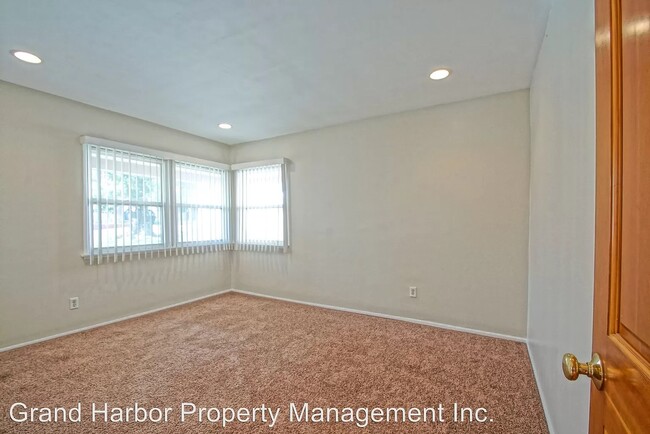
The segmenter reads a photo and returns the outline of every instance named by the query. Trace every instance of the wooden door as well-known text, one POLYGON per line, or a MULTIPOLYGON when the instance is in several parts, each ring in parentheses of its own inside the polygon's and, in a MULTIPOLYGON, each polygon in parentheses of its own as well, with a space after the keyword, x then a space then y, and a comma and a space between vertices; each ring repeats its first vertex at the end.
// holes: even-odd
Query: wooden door
POLYGON ((605 374, 604 387, 600 390, 591 385, 590 433, 650 433, 650 0, 596 0, 596 111, 597 135, 596 200, 596 240, 593 348, 602 358, 605 374))

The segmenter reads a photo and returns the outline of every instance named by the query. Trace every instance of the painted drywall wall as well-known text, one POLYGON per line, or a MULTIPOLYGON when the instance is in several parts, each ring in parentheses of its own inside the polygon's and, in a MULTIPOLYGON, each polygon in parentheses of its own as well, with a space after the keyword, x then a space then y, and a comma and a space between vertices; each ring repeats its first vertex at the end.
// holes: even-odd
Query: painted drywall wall
POLYGON ((234 252, 232 274, 234 288, 287 298, 419 319, 521 337, 526 335, 529 153, 529 92, 525 90, 363 121, 236 146, 231 153, 233 163, 280 157, 290 158, 291 218, 291 253, 285 254, 234 252), (418 298, 408 297, 408 286, 418 287, 418 298))
POLYGON ((230 288, 230 254, 222 253, 145 260, 98 266, 86 266, 82 260, 82 149, 78 138, 85 134, 225 162, 230 158, 227 146, 135 119, 0 81, 0 348, 190 299, 230 288), (73 296, 80 296, 80 309, 72 311, 68 309, 68 299, 73 296))
POLYGON ((589 360, 591 349, 593 289, 595 167, 595 123, 594 2, 590 0, 559 0, 554 2, 550 13, 546 36, 539 56, 531 88, 531 183, 529 273, 529 312, 528 337, 530 354, 552 433, 587 433, 588 427, 589 381, 583 377, 574 383, 565 380, 561 370, 561 358, 564 352, 572 352, 581 360, 589 360))

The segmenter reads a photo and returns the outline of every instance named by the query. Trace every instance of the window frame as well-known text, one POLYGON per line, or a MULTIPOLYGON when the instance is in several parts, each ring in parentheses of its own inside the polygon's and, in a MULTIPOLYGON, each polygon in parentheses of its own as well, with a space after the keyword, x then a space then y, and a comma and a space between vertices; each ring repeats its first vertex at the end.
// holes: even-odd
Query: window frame
MULTIPOLYGON (((80 137, 83 151, 83 256, 86 261, 92 263, 93 257, 100 254, 107 257, 114 257, 114 261, 126 254, 144 254, 165 252, 180 248, 184 253, 189 247, 194 252, 195 248, 202 249, 208 246, 230 244, 232 239, 231 212, 227 213, 228 225, 227 238, 217 243, 211 242, 199 242, 178 244, 176 230, 177 223, 175 216, 176 207, 175 166, 177 162, 209 167, 221 170, 225 172, 224 176, 228 183, 227 189, 233 189, 230 165, 218 162, 160 150, 85 135, 80 137), (105 202, 100 198, 92 198, 92 183, 88 182, 89 178, 89 154, 91 146, 136 154, 161 160, 162 214, 162 243, 150 244, 121 248, 117 246, 103 248, 93 246, 93 230, 89 206, 98 205, 105 202)), ((161 206, 157 202, 151 206, 161 206)), ((231 204, 227 204, 226 209, 231 208, 231 204)))
MULTIPOLYGON (((82 172, 83 176, 83 252, 82 257, 86 263, 93 264, 95 255, 99 258, 96 263, 101 263, 104 256, 107 262, 117 262, 135 254, 139 257, 144 254, 163 256, 204 252, 211 246, 220 246, 220 250, 278 251, 288 252, 291 245, 290 214, 290 188, 288 168, 289 159, 281 158, 233 164, 227 164, 156 149, 86 135, 79 137, 83 152, 82 172), (93 246, 94 227, 89 210, 90 206, 99 205, 103 202, 101 198, 92 198, 92 182, 89 182, 89 146, 131 153, 162 160, 161 178, 162 196, 162 244, 147 244, 140 246, 119 247, 115 246, 104 249, 93 246), (226 220, 223 240, 204 242, 188 242, 180 243, 177 231, 178 223, 176 215, 178 206, 176 196, 176 163, 210 167, 222 170, 227 184, 225 188, 228 194, 225 206, 214 208, 228 211, 223 214, 226 220), (239 246, 237 238, 237 207, 236 203, 237 171, 243 169, 250 169, 271 165, 280 165, 283 196, 283 240, 279 245, 249 243, 239 246)), ((160 207, 158 201, 150 205, 160 207)), ((149 205, 148 201, 143 201, 143 205, 149 205)))
MULTIPOLYGON (((116 152, 126 152, 142 157, 142 162, 146 159, 156 159, 158 164, 160 164, 160 201, 134 200, 129 198, 129 207, 153 207, 161 209, 162 227, 165 228, 166 217, 165 212, 165 182, 166 184, 165 160, 153 155, 136 152, 127 151, 117 148, 101 146, 93 143, 86 143, 84 146, 84 179, 88 180, 88 169, 87 165, 89 161, 88 153, 90 146, 95 146, 98 150, 104 148, 111 151, 114 162, 116 157, 116 152)), ((102 235, 101 230, 99 235, 100 243, 100 247, 93 247, 91 252, 92 239, 94 236, 94 220, 90 211, 91 206, 97 205, 101 220, 101 207, 104 205, 117 207, 117 199, 103 199, 101 196, 101 188, 99 190, 99 198, 93 198, 91 193, 93 186, 85 182, 84 190, 88 194, 85 199, 84 218, 87 223, 83 225, 86 229, 85 234, 86 249, 84 251, 91 255, 98 255, 100 251, 105 249, 108 254, 123 254, 127 248, 115 246, 103 248, 101 244, 102 235)), ((133 245, 129 245, 129 253, 138 253, 156 251, 166 248, 165 239, 166 239, 164 231, 161 235, 162 243, 138 244, 134 250, 133 245)), ((101 177, 101 167, 97 174, 101 177)), ((101 152, 98 152, 98 159, 101 158, 101 152)), ((114 212, 118 212, 115 208, 114 212)))
POLYGON ((247 169, 251 169, 268 166, 280 165, 283 196, 283 203, 282 207, 283 217, 283 239, 281 243, 276 245, 272 244, 241 243, 237 236, 239 232, 238 228, 235 228, 233 241, 236 250, 273 251, 277 251, 288 252, 291 245, 290 228, 290 202, 288 170, 288 159, 283 158, 265 160, 232 164, 230 164, 233 182, 232 209, 236 220, 237 206, 236 202, 237 198, 237 190, 240 186, 237 182, 237 171, 247 169))
POLYGON ((233 185, 232 172, 229 165, 225 165, 228 169, 213 166, 209 166, 224 171, 228 189, 230 193, 222 205, 208 205, 185 203, 186 204, 179 203, 176 193, 177 189, 177 183, 179 179, 176 175, 179 163, 186 166, 192 166, 205 167, 205 164, 193 163, 176 159, 171 162, 169 170, 175 174, 171 177, 169 190, 171 198, 169 202, 169 212, 175 216, 170 220, 169 228, 174 247, 182 248, 201 247, 207 245, 217 245, 226 246, 232 244, 232 201, 231 197, 233 189, 233 185), (203 243, 199 241, 183 241, 179 233, 179 219, 177 218, 178 212, 181 208, 204 209, 220 210, 226 221, 223 227, 223 239, 219 240, 212 240, 208 243, 203 243))

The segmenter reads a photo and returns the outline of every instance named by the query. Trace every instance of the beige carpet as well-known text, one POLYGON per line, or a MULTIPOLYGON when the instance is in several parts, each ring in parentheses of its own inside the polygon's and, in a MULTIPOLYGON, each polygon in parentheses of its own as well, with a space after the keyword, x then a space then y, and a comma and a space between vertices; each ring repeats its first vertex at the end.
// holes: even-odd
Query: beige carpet
POLYGON ((394 321, 231 293, 162 312, 0 354, 0 432, 5 433, 317 433, 548 433, 525 344, 394 321), (16 401, 31 407, 81 406, 81 422, 13 422, 8 411, 16 401), (92 402, 101 410, 106 402, 110 408, 134 406, 135 402, 147 409, 169 407, 168 422, 104 422, 102 414, 92 423, 92 402), (386 420, 387 408, 423 409, 442 405, 444 420, 401 422, 400 413, 390 413, 400 421, 386 420), (271 416, 265 412, 267 422, 261 421, 262 413, 257 409, 256 421, 223 423, 223 408, 246 408, 251 413, 264 404, 267 409, 279 409, 276 424, 270 429, 271 416), (480 410, 478 416, 486 422, 453 421, 453 403, 474 409, 486 408, 487 416, 480 410), (292 421, 290 403, 295 403, 299 413, 308 402, 314 422, 292 421), (383 416, 363 429, 365 407, 370 412, 376 407, 383 416), (182 402, 196 404, 197 413, 180 422, 182 402), (330 422, 319 422, 318 407, 339 410, 339 422, 335 422, 334 410, 330 410, 330 422), (219 409, 221 418, 217 421, 215 410, 203 412, 203 422, 197 420, 200 407, 219 409), (344 407, 352 407, 353 419, 343 419, 344 407))

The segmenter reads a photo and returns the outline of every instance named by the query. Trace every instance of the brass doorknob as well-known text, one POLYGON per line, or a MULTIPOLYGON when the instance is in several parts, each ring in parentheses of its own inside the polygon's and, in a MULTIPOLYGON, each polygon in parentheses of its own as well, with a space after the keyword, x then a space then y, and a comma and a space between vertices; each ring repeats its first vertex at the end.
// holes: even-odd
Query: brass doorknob
POLYGON ((605 375, 602 362, 598 353, 594 353, 590 362, 586 363, 580 363, 574 355, 570 353, 566 353, 563 357, 562 367, 564 375, 569 381, 574 381, 581 375, 585 375, 591 378, 594 384, 598 390, 602 389, 605 375))

